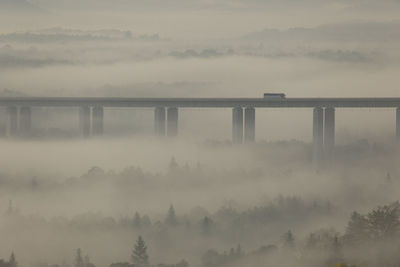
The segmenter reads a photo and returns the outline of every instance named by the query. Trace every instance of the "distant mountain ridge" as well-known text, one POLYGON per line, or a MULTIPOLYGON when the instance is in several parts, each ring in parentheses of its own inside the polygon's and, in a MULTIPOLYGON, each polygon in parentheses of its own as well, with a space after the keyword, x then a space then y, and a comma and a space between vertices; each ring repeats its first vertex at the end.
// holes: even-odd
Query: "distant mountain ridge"
POLYGON ((290 28, 286 30, 282 30, 267 28, 262 31, 250 33, 240 38, 245 41, 261 42, 266 41, 266 42, 273 41, 290 41, 294 40, 301 41, 359 41, 375 42, 378 41, 382 42, 393 41, 400 41, 400 22, 396 21, 394 22, 372 22, 350 23, 323 25, 312 28, 290 28))
POLYGON ((38 13, 42 11, 39 7, 25 0, 0 0, 0 13, 13 12, 35 13, 38 13))
POLYGON ((84 30, 72 29, 56 27, 33 31, 17 32, 13 32, 6 34, 0 34, 0 42, 7 42, 11 41, 15 42, 55 42, 78 41, 105 41, 120 40, 143 41, 158 41, 162 40, 158 34, 135 34, 128 30, 111 29, 89 30, 84 30))

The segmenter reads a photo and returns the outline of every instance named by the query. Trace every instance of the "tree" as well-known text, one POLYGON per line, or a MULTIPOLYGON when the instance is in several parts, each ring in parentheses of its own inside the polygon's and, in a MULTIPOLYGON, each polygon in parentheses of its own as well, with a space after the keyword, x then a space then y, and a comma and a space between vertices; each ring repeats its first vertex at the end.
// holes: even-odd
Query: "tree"
POLYGON ((81 250, 82 249, 78 248, 76 253, 75 262, 75 267, 85 267, 84 261, 82 255, 81 250))
POLYGON ((177 172, 175 171, 179 170, 179 166, 175 158, 176 157, 172 157, 169 164, 169 171, 172 172, 177 172))
POLYGON ((12 252, 10 256, 9 263, 9 267, 16 267, 18 266, 15 256, 14 252, 12 252))
POLYGON ((86 255, 84 259, 84 266, 87 267, 97 267, 92 263, 90 261, 89 255, 86 255))
POLYGON ((151 221, 148 215, 143 215, 141 218, 141 225, 147 227, 147 226, 151 226, 151 221))
POLYGON ((174 266, 178 267, 189 267, 189 263, 185 260, 183 259, 174 266))
POLYGON ((340 242, 338 237, 336 235, 332 243, 332 255, 335 260, 337 260, 337 262, 342 259, 342 246, 340 242))
POLYGON ((371 212, 367 215, 369 230, 370 237, 374 240, 386 240, 394 238, 398 236, 400 228, 399 211, 399 203, 395 203, 387 206, 379 207, 371 212))
POLYGON ((136 266, 134 267, 148 267, 149 265, 149 258, 147 252, 147 247, 145 243, 145 242, 141 236, 139 236, 137 240, 131 255, 133 264, 136 266))
POLYGON ((118 263, 113 263, 108 267, 136 267, 132 264, 127 263, 129 262, 116 262, 118 263))
POLYGON ((314 233, 310 233, 310 234, 307 240, 306 244, 306 248, 309 249, 315 249, 317 245, 317 241, 318 241, 315 234, 314 233))
POLYGON ((210 233, 211 223, 212 223, 211 219, 207 216, 205 216, 202 222, 202 231, 204 235, 209 235, 210 233))
POLYGON ((288 232, 283 235, 283 247, 286 248, 293 249, 295 246, 295 242, 294 244, 295 240, 293 235, 290 229, 288 232))
POLYGON ((238 244, 236 249, 236 253, 237 257, 239 257, 243 256, 244 253, 243 252, 240 244, 238 244))
POLYGON ((224 261, 223 256, 220 255, 216 250, 212 249, 209 250, 203 255, 201 260, 202 262, 203 267, 216 267, 222 265, 222 264, 224 261))
POLYGON ((170 208, 169 208, 166 220, 166 223, 169 225, 174 226, 178 223, 177 222, 175 211, 173 205, 171 204, 170 208))
POLYGON ((390 173, 388 172, 386 176, 386 181, 388 184, 392 184, 392 178, 390 173))
POLYGON ((354 245, 359 244, 368 240, 369 236, 369 230, 368 219, 364 216, 356 212, 353 212, 347 227, 346 232, 344 236, 344 240, 349 244, 354 245))
POLYGON ((142 224, 142 221, 139 213, 137 212, 136 212, 133 218, 133 226, 137 228, 140 228, 142 224))
POLYGON ((8 208, 7 209, 6 214, 9 215, 13 214, 15 211, 14 209, 12 200, 9 200, 8 208))

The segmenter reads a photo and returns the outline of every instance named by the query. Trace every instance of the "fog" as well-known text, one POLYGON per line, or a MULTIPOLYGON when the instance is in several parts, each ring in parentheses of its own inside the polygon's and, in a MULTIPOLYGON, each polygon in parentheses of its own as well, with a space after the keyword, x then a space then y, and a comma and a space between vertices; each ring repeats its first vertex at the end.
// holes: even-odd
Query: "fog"
MULTIPOLYGON (((232 140, 232 108, 179 108, 179 136, 156 136, 154 132, 154 108, 104 108, 104 133, 100 136, 82 137, 78 107, 32 107, 30 132, 11 135, 8 108, 0 106, 0 267, 129 267, 314 266, 399 266, 400 228, 400 192, 399 145, 396 139, 396 110, 392 108, 336 108, 335 150, 316 158, 313 147, 313 110, 309 108, 257 108, 255 120, 255 143, 235 144, 232 140)), ((284 0, 169 0, 114 0, 0 0, 0 97, 186 97, 261 98, 265 92, 283 92, 289 97, 399 97, 400 45, 400 1, 284 0)))

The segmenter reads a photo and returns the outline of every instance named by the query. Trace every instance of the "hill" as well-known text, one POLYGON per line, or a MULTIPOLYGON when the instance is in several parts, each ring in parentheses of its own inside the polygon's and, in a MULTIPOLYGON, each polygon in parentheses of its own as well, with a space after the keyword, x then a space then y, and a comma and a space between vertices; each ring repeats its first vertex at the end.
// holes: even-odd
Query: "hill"
POLYGON ((40 8, 25 0, 0 0, 0 14, 6 14, 12 15, 13 13, 17 13, 34 14, 41 13, 42 11, 40 8))

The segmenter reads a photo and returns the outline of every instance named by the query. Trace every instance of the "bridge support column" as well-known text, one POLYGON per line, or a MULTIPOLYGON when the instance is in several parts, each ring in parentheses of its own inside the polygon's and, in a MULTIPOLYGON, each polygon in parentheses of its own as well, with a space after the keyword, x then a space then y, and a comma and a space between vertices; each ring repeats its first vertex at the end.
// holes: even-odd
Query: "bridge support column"
POLYGON ((167 111, 167 135, 173 137, 174 137, 178 135, 178 108, 173 107, 169 107, 167 111))
POLYGON ((8 119, 6 115, 7 115, 6 110, 5 108, 1 107, 0 108, 0 113, 1 111, 0 118, 0 137, 2 138, 7 136, 7 119, 8 119))
POLYGON ((232 111, 232 140, 234 144, 239 144, 243 143, 243 108, 241 107, 234 107, 232 111))
POLYGON ((10 106, 8 107, 7 108, 7 136, 8 136, 12 137, 17 135, 18 129, 18 108, 15 106, 10 106))
POLYGON ((31 107, 25 106, 20 108, 20 117, 19 124, 20 134, 23 136, 28 136, 31 130, 31 107))
POLYGON ((154 126, 155 132, 155 134, 158 136, 165 136, 166 130, 166 112, 164 107, 156 107, 155 110, 155 117, 154 123, 155 121, 155 128, 154 126))
POLYGON ((320 107, 316 107, 313 111, 313 159, 316 160, 322 159, 323 149, 323 120, 324 120, 323 116, 324 110, 320 107))
POLYGON ((335 108, 331 107, 327 107, 329 108, 325 108, 325 115, 324 142, 324 146, 326 154, 329 156, 332 154, 334 148, 335 142, 335 108))
POLYGON ((400 108, 399 106, 396 110, 396 138, 398 143, 400 143, 400 108))
POLYGON ((255 108, 251 107, 249 107, 245 109, 245 119, 244 126, 245 124, 244 133, 244 139, 246 143, 253 142, 255 141, 255 108))
POLYGON ((104 108, 101 106, 95 106, 94 108, 93 106, 92 117, 92 131, 94 136, 98 136, 103 135, 104 131, 104 108))
POLYGON ((79 127, 81 135, 85 138, 86 138, 90 137, 90 133, 91 125, 90 127, 91 117, 91 110, 89 106, 81 106, 79 112, 79 127))

